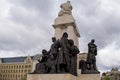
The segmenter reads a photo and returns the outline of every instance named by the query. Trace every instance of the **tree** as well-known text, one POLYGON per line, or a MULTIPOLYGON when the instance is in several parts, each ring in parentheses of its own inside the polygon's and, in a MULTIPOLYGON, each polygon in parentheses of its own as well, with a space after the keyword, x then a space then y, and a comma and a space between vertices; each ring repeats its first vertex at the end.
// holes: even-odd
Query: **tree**
POLYGON ((22 77, 21 80, 27 80, 27 79, 26 75, 25 77, 22 77))
POLYGON ((111 79, 107 76, 106 76, 102 79, 105 80, 109 80, 111 79))

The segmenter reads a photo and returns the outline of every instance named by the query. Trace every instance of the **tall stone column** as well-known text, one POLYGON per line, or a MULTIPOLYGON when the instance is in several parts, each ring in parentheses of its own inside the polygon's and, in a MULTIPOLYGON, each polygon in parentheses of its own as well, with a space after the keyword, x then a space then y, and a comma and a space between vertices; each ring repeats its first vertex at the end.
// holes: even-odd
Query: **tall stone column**
POLYGON ((65 14, 62 16, 58 16, 55 20, 53 26, 55 30, 55 36, 58 40, 59 39, 61 38, 63 33, 66 32, 68 33, 68 39, 72 39, 77 47, 79 47, 79 39, 80 35, 78 29, 78 28, 75 23, 75 21, 72 15, 65 14))
POLYGON ((72 23, 67 26, 67 31, 65 32, 67 32, 69 36, 68 35, 68 39, 73 39, 74 43, 78 48, 79 46, 79 41, 78 43, 79 34, 78 36, 75 28, 74 23, 72 23))

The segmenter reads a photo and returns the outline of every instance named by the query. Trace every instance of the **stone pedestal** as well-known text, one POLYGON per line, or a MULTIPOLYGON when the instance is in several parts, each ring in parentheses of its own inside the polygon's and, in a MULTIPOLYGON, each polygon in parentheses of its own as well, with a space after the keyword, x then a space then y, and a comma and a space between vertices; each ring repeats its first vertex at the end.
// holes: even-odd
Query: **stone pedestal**
POLYGON ((58 16, 55 20, 53 26, 55 30, 55 37, 58 39, 60 39, 65 31, 66 32, 68 33, 68 39, 72 39, 74 42, 74 43, 78 48, 79 46, 79 40, 78 40, 80 36, 78 28, 76 25, 75 21, 72 15, 65 14, 62 16, 58 16))
POLYGON ((78 78, 75 80, 101 80, 100 75, 101 74, 82 74, 76 77, 78 78))
POLYGON ((76 80, 76 76, 69 74, 27 74, 27 80, 76 80))

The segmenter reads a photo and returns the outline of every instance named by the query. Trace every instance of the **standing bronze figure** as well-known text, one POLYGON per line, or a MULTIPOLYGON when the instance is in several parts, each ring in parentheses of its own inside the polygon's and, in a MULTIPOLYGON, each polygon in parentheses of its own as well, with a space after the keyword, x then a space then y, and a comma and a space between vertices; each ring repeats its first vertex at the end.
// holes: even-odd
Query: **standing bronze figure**
POLYGON ((97 70, 96 67, 96 60, 95 56, 97 55, 97 46, 94 44, 95 40, 93 38, 90 43, 88 45, 88 54, 87 59, 88 69, 91 70, 97 70))
POLYGON ((58 62, 58 72, 62 72, 60 71, 65 72, 69 72, 70 63, 70 59, 69 54, 70 53, 68 47, 67 46, 69 45, 68 41, 67 37, 68 39, 68 35, 65 31, 65 33, 63 33, 63 35, 60 40, 59 43, 60 41, 60 51, 59 49, 57 64, 58 62))
POLYGON ((53 42, 51 46, 49 51, 47 52, 50 54, 50 58, 49 58, 47 63, 49 66, 51 74, 52 73, 58 72, 57 71, 57 66, 56 59, 58 54, 59 48, 59 41, 57 41, 55 37, 52 37, 52 42, 53 42))
POLYGON ((70 73, 74 75, 77 75, 77 54, 79 53, 79 49, 74 45, 74 41, 73 40, 69 40, 69 47, 68 45, 70 52, 70 73))

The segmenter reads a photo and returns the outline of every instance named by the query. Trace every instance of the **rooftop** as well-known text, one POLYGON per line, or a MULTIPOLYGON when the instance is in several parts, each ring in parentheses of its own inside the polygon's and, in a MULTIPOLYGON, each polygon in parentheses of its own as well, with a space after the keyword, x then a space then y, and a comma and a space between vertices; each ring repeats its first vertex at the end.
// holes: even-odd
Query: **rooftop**
MULTIPOLYGON (((3 63, 13 63, 20 62, 24 62, 27 57, 28 56, 23 56, 25 57, 16 57, 4 58, 0 58, 0 59, 2 62, 3 63)), ((33 56, 29 56, 31 57, 32 60, 33 58, 33 56)))

